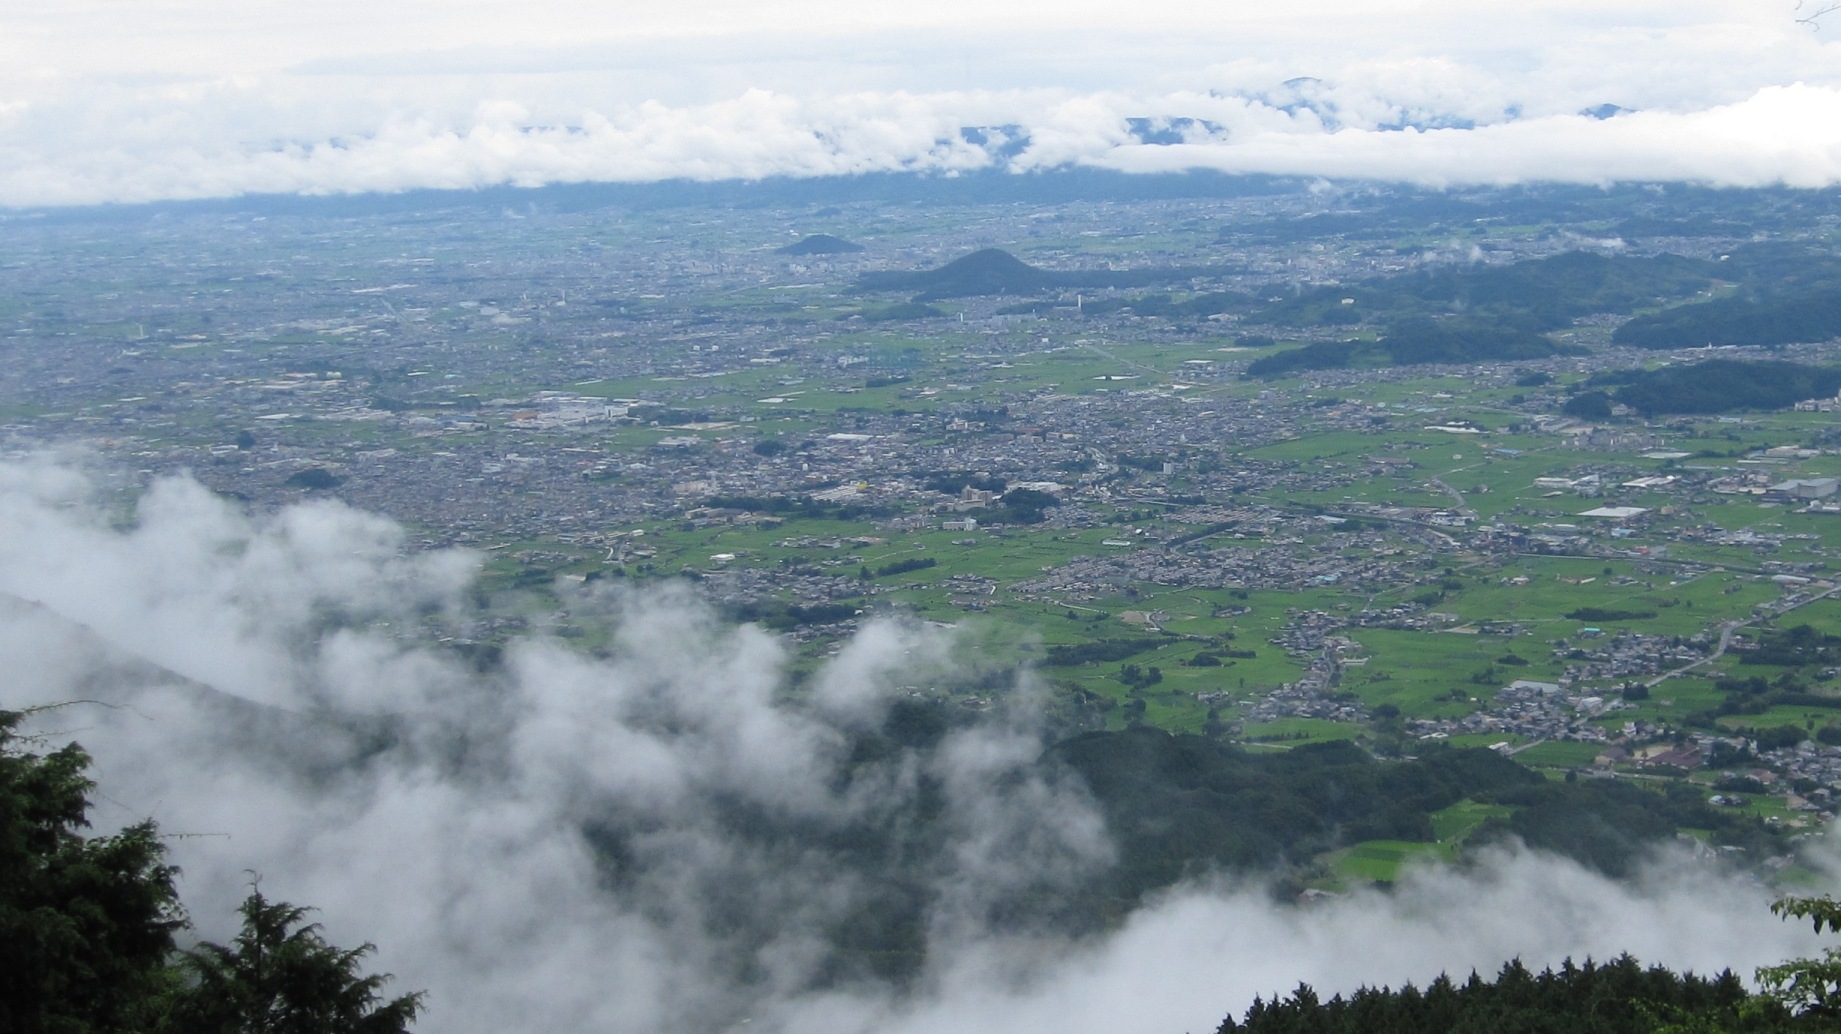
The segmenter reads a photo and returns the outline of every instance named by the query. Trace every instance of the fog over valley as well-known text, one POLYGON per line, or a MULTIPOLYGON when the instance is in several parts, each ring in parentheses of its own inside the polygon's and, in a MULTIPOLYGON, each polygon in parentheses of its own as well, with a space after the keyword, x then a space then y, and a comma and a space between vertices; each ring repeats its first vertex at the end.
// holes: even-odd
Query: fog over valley
POLYGON ((129 508, 89 461, 36 454, 0 466, 0 593, 8 703, 83 701, 36 714, 37 731, 82 741, 96 758, 98 825, 159 820, 200 935, 217 938, 254 871, 268 894, 313 905, 335 944, 371 940, 400 985, 430 990, 426 1030, 684 1030, 949 1031, 971 1026, 1040 1031, 1197 1030, 1303 980, 1327 992, 1495 968, 1515 956, 1534 966, 1619 953, 1699 971, 1750 967, 1812 950, 1810 936, 1769 916, 1763 892, 1671 851, 1622 884, 1550 856, 1500 849, 1462 870, 1414 871, 1391 892, 1363 891, 1305 906, 1276 902, 1263 880, 1197 876, 1103 922, 1079 922, 1040 904, 1112 865, 1117 848, 1080 780, 1039 768, 1045 736, 1032 675, 1019 670, 987 714, 930 728, 893 728, 911 685, 952 679, 962 656, 951 632, 896 622, 871 623, 790 693, 786 650, 759 628, 722 624, 705 606, 669 589, 579 594, 569 606, 608 612, 619 630, 605 657, 583 656, 537 634, 518 639, 485 671, 438 647, 393 638, 385 629, 464 610, 476 555, 455 551, 404 557, 392 523, 329 501, 254 517, 182 476, 160 480, 129 508), (912 940, 874 938, 911 917, 912 940))

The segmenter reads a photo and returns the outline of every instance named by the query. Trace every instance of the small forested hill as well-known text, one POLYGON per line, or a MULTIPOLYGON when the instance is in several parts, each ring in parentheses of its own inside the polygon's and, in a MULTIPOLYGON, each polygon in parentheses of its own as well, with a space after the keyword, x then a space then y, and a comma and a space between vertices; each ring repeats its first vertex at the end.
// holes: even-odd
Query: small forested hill
POLYGON ((1708 805, 1705 790, 1689 782, 1670 782, 1657 789, 1622 780, 1588 779, 1572 783, 1540 781, 1493 794, 1492 801, 1515 809, 1508 819, 1492 822, 1474 834, 1479 843, 1510 834, 1531 847, 1568 857, 1614 877, 1630 876, 1650 845, 1672 838, 1680 828, 1710 830, 1717 842, 1745 849, 1752 858, 1765 858, 1780 849, 1772 834, 1755 818, 1708 805))
POLYGON ((1048 289, 1054 282, 1053 276, 1045 271, 1030 265, 1001 249, 989 248, 961 257, 933 270, 910 272, 871 272, 859 276, 857 288, 863 291, 918 291, 918 300, 973 296, 1031 294, 1048 289))
POLYGON ((1378 341, 1321 342, 1264 356, 1249 365, 1245 374, 1252 378, 1275 378, 1315 369, 1367 368, 1438 363, 1455 364, 1532 360, 1556 355, 1583 354, 1584 350, 1575 346, 1562 345, 1521 325, 1481 323, 1474 319, 1439 320, 1416 316, 1396 322, 1378 341))
POLYGON ((1626 312, 1658 302, 1690 296, 1712 283, 1715 264, 1668 254, 1645 257, 1613 257, 1576 251, 1502 266, 1449 267, 1370 280, 1357 284, 1317 288, 1266 306, 1250 314, 1250 321, 1284 325, 1348 324, 1380 316, 1463 311, 1474 318, 1520 317, 1517 322, 1536 330, 1558 329, 1576 317, 1597 312, 1626 312))
POLYGON ((1742 982, 1728 970, 1710 979, 1656 967, 1645 968, 1627 954, 1604 964, 1566 962, 1559 970, 1532 974, 1518 961, 1508 963, 1492 983, 1473 974, 1461 985, 1441 975, 1422 991, 1409 984, 1397 990, 1364 988, 1345 999, 1339 995, 1325 1002, 1305 984, 1286 998, 1268 1003, 1256 1000, 1241 1022, 1229 1015, 1217 1029, 1217 1034, 1447 1034, 1454 1032, 1525 1032, 1536 1034, 1648 1034, 1679 1024, 1682 1031, 1776 1031, 1833 1029, 1799 1022, 1777 1003, 1750 995, 1742 982))
POLYGON ((866 250, 863 245, 827 234, 815 234, 806 237, 799 241, 776 249, 777 254, 793 256, 826 255, 856 253, 866 250))
POLYGON ((965 297, 1039 294, 1043 292, 1103 288, 1125 288, 1180 281, 1220 270, 1189 268, 1149 268, 1126 270, 1103 269, 1067 271, 1047 270, 1028 264, 1003 249, 989 248, 966 255, 937 268, 923 271, 880 271, 861 274, 853 287, 857 292, 915 292, 915 301, 965 297))
POLYGON ((1620 371, 1593 376, 1590 383, 1598 387, 1618 386, 1610 398, 1642 413, 1716 413, 1745 409, 1782 409, 1804 399, 1832 396, 1841 388, 1841 369, 1788 362, 1715 359, 1704 362, 1649 370, 1620 371))

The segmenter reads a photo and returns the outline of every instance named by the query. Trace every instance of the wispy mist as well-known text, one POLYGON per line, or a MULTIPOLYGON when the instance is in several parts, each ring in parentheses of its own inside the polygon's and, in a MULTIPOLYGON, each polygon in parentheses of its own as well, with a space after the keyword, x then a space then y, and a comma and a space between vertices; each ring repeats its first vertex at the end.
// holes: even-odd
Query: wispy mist
POLYGON ((579 596, 571 608, 609 620, 616 632, 603 657, 531 636, 484 669, 409 632, 464 615, 475 558, 460 552, 408 555, 390 522, 328 502, 253 518, 186 479, 160 480, 129 509, 72 466, 36 459, 0 467, 0 645, 7 708, 78 699, 102 701, 42 713, 40 730, 81 741, 96 756, 101 826, 157 818, 184 873, 180 888, 203 936, 225 937, 252 870, 270 897, 314 905, 334 943, 375 942, 399 989, 429 989, 427 1031, 895 1030, 1194 1031, 1302 980, 1328 991, 1494 968, 1518 955, 1532 966, 1629 950, 1648 963, 1738 971, 1812 949, 1807 933, 1769 917, 1764 892, 1673 857, 1624 886, 1551 858, 1502 852, 1465 871, 1421 871, 1390 894, 1362 893, 1305 908, 1274 904, 1264 887, 1224 882, 1181 886, 1104 928, 1073 935, 1032 906, 1110 865, 1114 845, 1082 786, 1035 765, 1043 746, 1039 691, 1023 672, 987 717, 892 734, 913 689, 953 678, 952 633, 890 622, 872 624, 796 688, 782 642, 758 628, 728 626, 690 596, 669 589, 579 596), (875 927, 893 916, 915 918, 910 945, 875 927))

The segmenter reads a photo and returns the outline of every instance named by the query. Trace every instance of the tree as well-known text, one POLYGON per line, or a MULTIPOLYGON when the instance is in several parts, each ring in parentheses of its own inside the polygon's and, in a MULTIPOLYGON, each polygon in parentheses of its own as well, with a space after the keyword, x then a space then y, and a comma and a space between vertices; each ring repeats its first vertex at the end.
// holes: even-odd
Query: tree
POLYGON ((380 990, 390 975, 360 975, 361 962, 376 949, 369 942, 354 949, 338 949, 321 938, 319 925, 303 922, 310 909, 268 900, 254 888, 238 910, 244 919, 243 928, 229 946, 206 942, 183 954, 183 965, 192 981, 171 995, 166 1029, 194 1034, 401 1034, 420 1011, 423 995, 420 991, 385 1001, 380 990))
POLYGON ((16 731, 29 712, 0 711, 0 1029, 15 1034, 74 1034, 131 1029, 139 1025, 152 998, 168 983, 166 964, 184 918, 172 883, 176 870, 164 861, 164 847, 151 820, 109 836, 87 836, 89 796, 95 785, 85 774, 90 757, 75 743, 42 754, 30 749, 34 742, 16 731))
POLYGON ((1574 396, 1562 406, 1562 413, 1568 416, 1591 420, 1609 419, 1612 415, 1611 396, 1599 391, 1589 391, 1574 396))
POLYGON ((302 925, 306 910, 252 893, 242 906, 244 929, 230 947, 206 943, 187 953, 175 953, 174 934, 187 924, 156 824, 147 820, 109 836, 85 836, 93 781, 86 776, 90 756, 74 743, 44 753, 35 749, 38 741, 17 731, 30 712, 0 710, 0 1032, 7 1034, 106 1034, 147 1031, 178 1034, 400 1034, 421 1009, 420 992, 383 1002, 380 989, 389 976, 361 976, 358 967, 373 945, 347 951, 326 944, 315 925, 302 925))
MULTIPOLYGON (((1832 1018, 1841 1017, 1841 949, 1829 947, 1820 958, 1792 960, 1779 965, 1759 968, 1756 974, 1763 994, 1779 1002, 1800 1015, 1832 1018)), ((1786 897, 1772 904, 1772 911, 1781 917, 1810 919, 1816 933, 1841 931, 1841 903, 1825 895, 1812 898, 1786 897)))
POLYGON ((1433 1034, 1468 1031, 1590 1032, 1594 1034, 1757 1034, 1786 1030, 1786 1016, 1770 1002, 1757 1002, 1730 971, 1708 978, 1640 965, 1627 954, 1604 963, 1565 961, 1560 968, 1531 974, 1518 960, 1506 963, 1493 983, 1473 973, 1462 985, 1441 974, 1422 991, 1409 984, 1399 990, 1362 988, 1346 999, 1340 995, 1325 1001, 1305 985, 1289 997, 1254 1003, 1242 1022, 1226 1016, 1216 1034, 1377 1034, 1394 1031, 1433 1034))

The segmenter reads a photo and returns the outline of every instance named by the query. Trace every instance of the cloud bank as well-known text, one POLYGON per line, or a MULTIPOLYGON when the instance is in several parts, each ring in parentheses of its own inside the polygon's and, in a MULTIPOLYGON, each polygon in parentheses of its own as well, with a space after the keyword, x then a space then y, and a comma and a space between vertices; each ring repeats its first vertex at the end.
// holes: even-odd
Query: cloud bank
POLYGON ((876 171, 947 175, 987 169, 1024 173, 1079 165, 1142 173, 1190 169, 1390 180, 1427 185, 1668 180, 1735 186, 1830 186, 1841 163, 1841 28, 1819 33, 1795 22, 1796 7, 1739 0, 1601 5, 1542 0, 1480 15, 1472 5, 1342 0, 1291 13, 1231 4, 1057 5, 1050 10, 1016 0, 867 12, 831 3, 649 5, 582 12, 580 5, 534 2, 512 19, 490 4, 405 4, 382 12, 345 4, 250 18, 244 6, 200 0, 176 6, 58 5, 0 17, 0 207, 64 205, 264 194, 326 194, 561 183, 844 176, 876 171), (1135 120, 1187 127, 1148 143, 1135 120))
POLYGON ((853 745, 906 698, 900 685, 950 677, 954 644, 939 631, 873 624, 792 695, 783 647, 759 629, 726 627, 691 599, 668 592, 571 600, 615 622, 615 640, 601 658, 528 637, 485 672, 397 632, 463 615, 473 558, 460 552, 406 556, 390 522, 329 503, 253 519, 186 478, 159 481, 129 508, 101 480, 66 464, 32 457, 0 465, 0 652, 10 663, 1 706, 99 699, 39 715, 42 731, 82 741, 96 757, 99 825, 158 819, 184 872, 181 889, 204 935, 220 939, 254 869, 270 897, 315 905, 333 943, 375 942, 399 989, 429 989, 428 1030, 915 1032, 1197 1030, 1303 980, 1327 993, 1495 968, 1513 956, 1534 965, 1618 953, 1710 973, 1812 952, 1810 934, 1770 918, 1761 892, 1675 859, 1622 886, 1550 858, 1501 853, 1469 872, 1423 871, 1391 895, 1358 894, 1306 909, 1274 906, 1259 886, 1184 886, 1141 908, 1114 931, 1071 938, 1001 909, 1014 895, 1045 895, 1109 863, 1112 844, 1083 791, 1034 770, 1040 731, 1026 677, 989 720, 953 727, 929 750, 861 756, 853 745), (848 830, 902 827, 922 808, 938 816, 938 849, 907 867, 927 955, 923 969, 899 980, 841 961, 828 945, 855 937, 880 893, 848 830))

